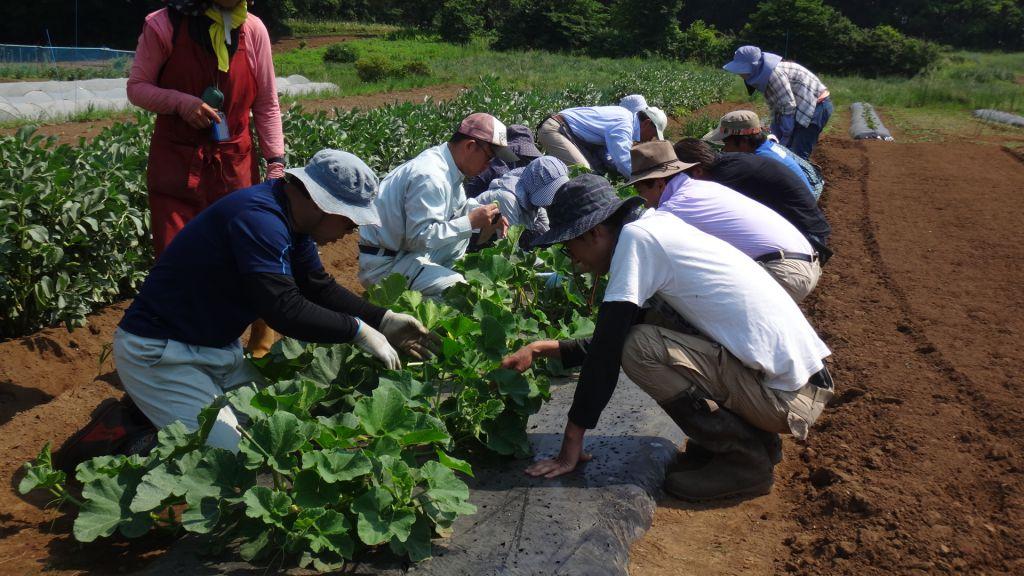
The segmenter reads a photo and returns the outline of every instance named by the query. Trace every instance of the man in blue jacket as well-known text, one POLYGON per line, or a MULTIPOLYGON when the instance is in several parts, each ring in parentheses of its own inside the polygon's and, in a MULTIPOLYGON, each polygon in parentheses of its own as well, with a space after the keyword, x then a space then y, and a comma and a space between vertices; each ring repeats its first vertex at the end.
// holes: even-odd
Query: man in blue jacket
MULTIPOLYGON (((115 332, 113 352, 119 376, 129 396, 157 428, 178 420, 194 431, 200 411, 230 388, 258 380, 259 376, 243 355, 238 339, 253 320, 262 317, 274 331, 303 341, 327 343, 350 343, 381 361, 383 369, 400 369, 398 348, 415 357, 424 357, 434 345, 433 337, 415 318, 374 306, 338 285, 322 266, 316 246, 337 240, 362 225, 380 221, 373 203, 379 182, 373 172, 355 155, 335 150, 320 150, 306 167, 286 170, 287 176, 234 192, 206 209, 180 231, 155 265, 115 332)), ((207 440, 209 445, 235 450, 239 441, 238 420, 229 406, 222 409, 207 440)))

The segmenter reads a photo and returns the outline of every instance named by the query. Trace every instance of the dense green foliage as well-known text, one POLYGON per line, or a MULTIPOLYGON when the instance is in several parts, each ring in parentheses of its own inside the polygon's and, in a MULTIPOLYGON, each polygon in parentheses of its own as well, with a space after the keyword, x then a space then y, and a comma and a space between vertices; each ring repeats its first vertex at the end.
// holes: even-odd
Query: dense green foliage
MULTIPOLYGON (((1018 0, 825 0, 825 4, 837 9, 859 26, 869 28, 887 24, 907 35, 957 47, 981 49, 1019 50, 1024 48, 1024 5, 1018 0)), ((685 22, 702 19, 722 30, 738 32, 761 2, 760 0, 686 0, 681 16, 685 22)))
POLYGON ((337 43, 328 46, 324 53, 322 58, 325 63, 353 63, 357 61, 358 57, 357 53, 347 43, 337 43))
MULTIPOLYGON (((48 446, 26 467, 19 491, 46 490, 78 507, 73 536, 83 543, 119 533, 127 538, 139 537, 155 527, 209 536, 217 549, 233 544, 244 559, 256 561, 277 557, 320 570, 336 569, 367 547, 385 546, 415 562, 431 556, 431 537, 448 532, 457 516, 474 513, 467 486, 455 473, 474 474, 469 463, 451 454, 484 451, 523 458, 531 453, 525 423, 548 396, 547 378, 531 370, 523 374, 499 368, 503 355, 539 337, 570 338, 590 334, 594 325, 587 317, 586 286, 569 280, 549 289, 536 273, 536 255, 517 250, 515 229, 509 238, 460 262, 467 284, 450 289, 441 303, 406 290, 406 280, 396 274, 372 289, 368 297, 380 305, 413 315, 443 339, 439 357, 399 371, 384 371, 377 360, 348 345, 321 346, 285 339, 257 364, 267 381, 266 386, 242 386, 216 401, 199 416, 200 429, 190 434, 179 421, 159 431, 159 446, 147 457, 102 456, 78 465, 76 478, 82 485, 81 500, 70 493, 63 473, 53 469, 48 446), (248 418, 237 454, 204 445, 218 410, 228 404, 248 418)), ((555 250, 540 252, 545 268, 569 275, 567 259, 555 250)))
POLYGON ((87 313, 139 287, 151 260, 147 239, 148 217, 144 177, 151 119, 140 115, 138 124, 117 125, 107 129, 86 147, 58 146, 25 127, 14 136, 0 138, 0 221, 0 337, 23 334, 42 326, 62 322, 70 326, 81 325, 87 313))
MULTIPOLYGON (((0 151, 5 161, 0 171, 0 258, 0 337, 16 336, 54 323, 82 324, 86 313, 135 291, 151 261, 145 187, 145 170, 152 116, 139 114, 139 121, 109 127, 96 139, 77 147, 57 146, 24 130, 17 136, 0 137, 0 151)), ((288 165, 301 165, 323 147, 346 149, 360 157, 381 175, 424 149, 448 138, 460 119, 474 111, 489 111, 506 122, 534 126, 552 111, 571 106, 616 102, 622 95, 642 90, 651 102, 671 110, 695 108, 719 100, 732 79, 715 72, 672 72, 657 68, 639 68, 600 88, 589 84, 573 85, 557 92, 537 91, 521 92, 508 89, 493 78, 450 101, 395 105, 364 111, 341 112, 336 116, 291 112, 284 115, 288 165)))
POLYGON ((939 57, 939 47, 933 44, 905 36, 888 26, 871 29, 860 28, 834 8, 824 5, 821 0, 766 0, 760 4, 739 33, 740 42, 758 45, 765 50, 778 53, 803 64, 815 71, 845 74, 856 74, 868 77, 895 75, 914 75, 934 62, 939 57))

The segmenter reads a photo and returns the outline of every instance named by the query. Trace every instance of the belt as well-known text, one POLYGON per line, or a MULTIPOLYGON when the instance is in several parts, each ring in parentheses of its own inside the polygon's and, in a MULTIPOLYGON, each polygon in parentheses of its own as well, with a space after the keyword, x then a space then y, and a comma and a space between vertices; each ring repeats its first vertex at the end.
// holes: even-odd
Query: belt
POLYGON ((379 256, 394 257, 399 253, 397 251, 375 246, 359 244, 358 247, 360 253, 379 256))
POLYGON ((813 262, 818 260, 818 254, 810 255, 800 253, 788 252, 783 250, 779 250, 764 254, 753 259, 761 263, 788 259, 805 261, 806 262, 813 262))

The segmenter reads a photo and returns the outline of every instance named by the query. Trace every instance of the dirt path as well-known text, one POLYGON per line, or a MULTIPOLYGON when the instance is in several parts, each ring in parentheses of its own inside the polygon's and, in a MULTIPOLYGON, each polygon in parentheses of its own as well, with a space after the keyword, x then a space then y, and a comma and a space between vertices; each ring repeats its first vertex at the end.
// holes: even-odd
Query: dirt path
POLYGON ((839 395, 804 447, 788 441, 774 495, 730 508, 705 511, 687 509, 672 499, 661 503, 651 531, 634 546, 631 574, 831 574, 1020 573, 1024 568, 1024 500, 1021 495, 1022 385, 1019 369, 1024 353, 1018 346, 1024 321, 1017 312, 1024 297, 1024 273, 1017 264, 1023 239, 1024 211, 1016 200, 1024 184, 1024 168, 997 146, 966 143, 891 144, 830 139, 821 150, 829 184, 825 206, 834 228, 835 257, 806 307, 815 326, 831 346, 839 395))

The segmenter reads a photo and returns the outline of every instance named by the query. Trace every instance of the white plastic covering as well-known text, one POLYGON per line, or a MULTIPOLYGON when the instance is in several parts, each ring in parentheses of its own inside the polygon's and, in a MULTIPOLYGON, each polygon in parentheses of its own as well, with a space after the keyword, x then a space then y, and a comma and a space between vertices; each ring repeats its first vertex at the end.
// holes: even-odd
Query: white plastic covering
MULTIPOLYGON (((76 81, 56 81, 0 83, 0 121, 20 119, 58 119, 90 110, 118 110, 132 108, 126 97, 126 78, 113 79, 95 79, 76 81)), ((277 77, 276 84, 278 93, 282 95, 298 95, 335 90, 337 86, 331 83, 311 82, 300 74, 286 77, 277 77)))

